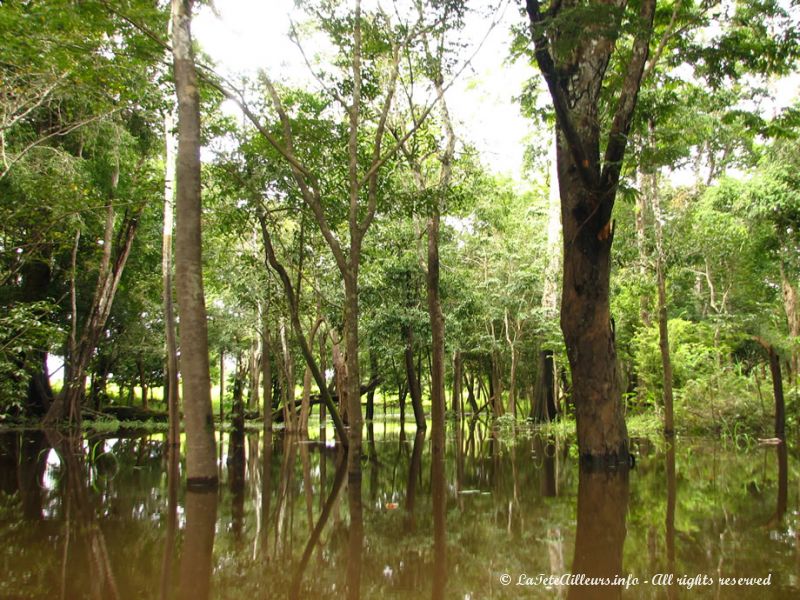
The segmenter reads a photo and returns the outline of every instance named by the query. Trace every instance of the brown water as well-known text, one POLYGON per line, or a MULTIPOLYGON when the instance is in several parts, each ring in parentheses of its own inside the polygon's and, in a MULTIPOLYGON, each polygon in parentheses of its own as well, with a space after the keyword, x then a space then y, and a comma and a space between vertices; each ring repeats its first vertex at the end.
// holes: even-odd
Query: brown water
POLYGON ((729 598, 800 598, 799 472, 796 452, 769 447, 744 450, 699 440, 679 440, 673 451, 641 441, 637 466, 627 474, 591 474, 578 470, 573 446, 525 430, 493 432, 485 427, 449 424, 445 469, 431 470, 430 441, 422 435, 400 434, 393 422, 375 424, 374 443, 366 443, 361 480, 347 481, 341 449, 331 444, 277 433, 266 447, 257 434, 249 434, 238 447, 225 433, 218 492, 195 493, 170 485, 162 435, 62 440, 37 432, 0 434, 0 598, 344 598, 514 598, 518 597, 729 598), (549 576, 567 582, 569 572, 576 578, 617 577, 629 586, 550 585, 549 576), (769 578, 760 585, 728 585, 724 578, 769 578))

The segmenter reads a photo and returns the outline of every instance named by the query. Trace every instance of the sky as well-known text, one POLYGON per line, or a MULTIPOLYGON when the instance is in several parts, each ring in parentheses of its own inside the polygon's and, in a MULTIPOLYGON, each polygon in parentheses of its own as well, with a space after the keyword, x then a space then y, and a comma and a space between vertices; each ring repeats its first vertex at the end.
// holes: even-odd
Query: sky
MULTIPOLYGON (((521 19, 516 2, 507 2, 499 23, 491 31, 465 71, 447 91, 446 98, 456 125, 456 136, 478 148, 484 163, 495 172, 508 175, 517 181, 522 181, 522 160, 527 140, 533 133, 532 123, 520 115, 514 96, 519 94, 525 81, 536 73, 526 64, 508 64, 511 24, 521 19)), ((302 20, 292 0, 227 0, 216 4, 216 13, 206 6, 193 21, 193 33, 202 48, 218 66, 219 70, 234 81, 244 76, 253 76, 261 69, 265 69, 273 80, 306 87, 315 85, 300 51, 288 38, 291 22, 302 20)), ((475 17, 466 23, 465 38, 478 41, 485 38, 491 20, 475 17)), ((308 44, 306 52, 313 55, 314 48, 308 44)), ((466 57, 474 52, 474 48, 466 51, 466 57)))

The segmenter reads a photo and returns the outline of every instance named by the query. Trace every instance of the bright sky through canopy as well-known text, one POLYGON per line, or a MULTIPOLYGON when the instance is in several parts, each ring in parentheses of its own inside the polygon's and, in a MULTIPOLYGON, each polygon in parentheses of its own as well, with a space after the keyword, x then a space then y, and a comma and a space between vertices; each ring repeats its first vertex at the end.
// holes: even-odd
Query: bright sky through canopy
MULTIPOLYGON (((510 25, 521 18, 514 3, 503 3, 500 21, 490 33, 468 67, 447 93, 448 102, 456 121, 457 135, 478 149, 484 163, 496 172, 508 174, 520 182, 525 141, 533 129, 530 121, 523 118, 513 98, 520 93, 524 80, 533 74, 532 68, 522 63, 511 65, 503 63, 509 53, 510 25)), ((290 24, 304 19, 295 7, 293 0, 227 0, 216 4, 216 15, 208 7, 203 8, 193 23, 194 33, 202 48, 218 66, 219 71, 236 82, 243 76, 254 77, 260 69, 266 70, 273 79, 289 85, 317 88, 298 48, 289 39, 290 24)), ((472 14, 465 26, 464 37, 471 44, 462 60, 466 60, 486 35, 492 20, 472 14)), ((318 51, 307 40, 303 46, 310 57, 318 51)))

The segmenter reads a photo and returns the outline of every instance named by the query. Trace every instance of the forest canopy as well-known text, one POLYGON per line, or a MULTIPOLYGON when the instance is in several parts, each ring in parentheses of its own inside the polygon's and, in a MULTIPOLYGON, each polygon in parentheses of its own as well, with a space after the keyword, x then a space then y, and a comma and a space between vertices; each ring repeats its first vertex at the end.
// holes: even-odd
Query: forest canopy
MULTIPOLYGON (((122 407, 140 407, 139 418, 162 418, 187 358, 190 323, 178 290, 176 343, 168 351, 173 269, 179 287, 186 268, 181 250, 172 258, 175 157, 185 124, 176 94, 180 60, 190 60, 197 88, 201 241, 206 369, 215 414, 254 418, 303 430, 318 404, 342 437, 379 412, 413 419, 419 429, 450 414, 484 414, 496 420, 578 420, 579 442, 589 455, 628 452, 624 421, 639 418, 657 428, 730 433, 737 427, 770 434, 778 409, 772 396, 776 373, 788 382, 786 419, 796 420, 799 347, 800 107, 797 91, 800 24, 795 1, 457 2, 446 0, 296 2, 277 50, 291 52, 292 77, 266 59, 262 69, 237 78, 195 37, 181 56, 165 2, 33 0, 0 2, 0 306, 0 412, 3 420, 96 417, 122 407), (477 131, 509 122, 486 112, 465 120, 465 90, 488 85, 474 65, 493 60, 499 73, 524 71, 526 80, 503 92, 531 130, 514 164, 500 170, 477 131), (581 407, 608 407, 605 424, 589 423, 581 407), (605 438, 582 432, 582 422, 605 438)), ((204 19, 223 19, 202 3, 181 2, 204 19)))

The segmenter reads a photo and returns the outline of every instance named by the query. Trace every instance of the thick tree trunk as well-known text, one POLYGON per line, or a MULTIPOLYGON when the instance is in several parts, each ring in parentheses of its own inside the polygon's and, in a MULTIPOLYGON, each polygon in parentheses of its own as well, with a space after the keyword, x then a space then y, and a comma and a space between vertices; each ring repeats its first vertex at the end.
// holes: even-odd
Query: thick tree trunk
POLYGON ((572 395, 576 414, 578 443, 581 456, 611 463, 628 460, 628 437, 623 413, 614 333, 609 306, 610 252, 613 232, 596 223, 590 209, 593 194, 586 190, 578 177, 571 153, 563 144, 559 144, 559 175, 562 203, 562 219, 564 230, 564 272, 561 315, 561 324, 572 374, 572 395))
POLYGON ((216 465, 216 450, 211 402, 207 326, 202 273, 200 150, 200 110, 198 84, 195 69, 190 25, 193 0, 172 0, 174 74, 179 108, 178 125, 179 139, 177 169, 176 283, 179 313, 181 346, 180 369, 182 374, 186 444, 187 485, 216 485, 218 479, 216 465))
POLYGON ((579 451, 583 459, 608 464, 628 460, 628 437, 623 414, 613 326, 609 309, 610 254, 613 237, 612 213, 632 120, 647 60, 657 0, 643 0, 639 5, 639 25, 633 35, 631 49, 607 131, 601 131, 600 102, 607 67, 616 48, 615 37, 622 28, 622 13, 608 12, 610 26, 588 25, 570 53, 554 52, 564 34, 551 23, 561 16, 561 10, 571 10, 571 4, 552 3, 551 9, 542 12, 539 0, 526 0, 536 60, 548 87, 556 116, 558 177, 562 211, 564 258, 561 323, 572 373, 579 451), (601 156, 601 139, 606 141, 601 156))
POLYGON ((165 325, 167 379, 165 389, 169 417, 168 442, 170 448, 178 447, 180 428, 178 363, 176 331, 173 297, 173 207, 175 192, 177 141, 174 132, 175 122, 172 111, 168 110, 165 117, 165 173, 164 206, 162 241, 162 297, 165 325))

